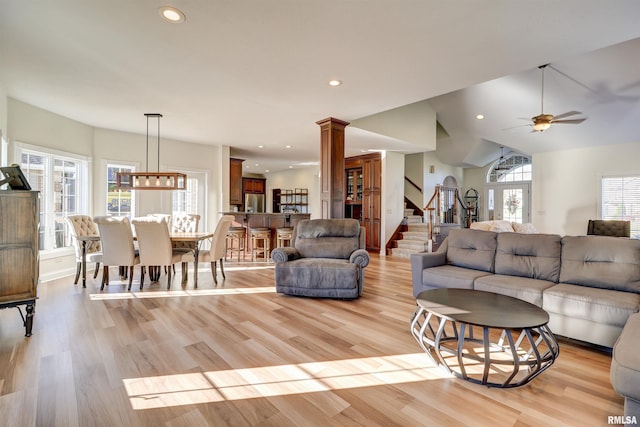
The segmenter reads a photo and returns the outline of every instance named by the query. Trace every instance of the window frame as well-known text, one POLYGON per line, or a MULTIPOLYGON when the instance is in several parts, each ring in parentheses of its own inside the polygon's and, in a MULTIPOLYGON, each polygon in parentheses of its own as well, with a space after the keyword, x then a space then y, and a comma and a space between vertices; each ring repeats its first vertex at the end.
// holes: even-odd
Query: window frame
POLYGON ((598 181, 599 186, 598 197, 598 219, 605 220, 627 220, 631 221, 631 239, 640 239, 640 202, 635 202, 634 204, 634 199, 640 201, 640 172, 631 172, 629 173, 620 173, 600 174, 598 181), (630 179, 628 178, 638 180, 638 193, 634 197, 626 198, 629 200, 628 204, 623 203, 623 206, 628 207, 628 211, 631 212, 624 215, 606 215, 605 209, 607 204, 605 193, 605 180, 610 179, 630 179), (638 214, 633 214, 634 207, 638 214))
MULTIPOLYGON (((44 230, 42 234, 43 240, 40 254, 43 259, 74 253, 67 224, 63 222, 65 228, 63 233, 65 237, 64 246, 56 248, 54 244, 56 238, 55 234, 56 214, 54 206, 54 165, 56 160, 69 161, 77 164, 75 212, 71 214, 87 214, 90 208, 91 192, 92 160, 89 156, 16 141, 14 145, 14 163, 22 164, 22 154, 31 154, 47 158, 44 174, 44 188, 41 192, 40 197, 41 210, 45 223, 40 225, 44 230)), ((32 185, 35 191, 36 186, 32 185)))
MULTIPOLYGON (((108 194, 109 192, 109 167, 122 168, 130 168, 132 172, 135 172, 139 166, 139 164, 135 162, 118 161, 112 160, 107 160, 105 166, 105 184, 103 188, 104 200, 105 203, 104 208, 104 215, 112 215, 108 208, 109 200, 108 194)), ((133 219, 136 215, 137 205, 136 195, 135 191, 128 190, 131 194, 131 206, 129 219, 133 219)))

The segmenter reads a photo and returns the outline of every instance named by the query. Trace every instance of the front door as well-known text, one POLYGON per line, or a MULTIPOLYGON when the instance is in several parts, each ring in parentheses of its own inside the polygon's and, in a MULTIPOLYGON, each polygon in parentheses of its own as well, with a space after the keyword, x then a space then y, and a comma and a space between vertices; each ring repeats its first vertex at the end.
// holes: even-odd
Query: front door
POLYGON ((503 184, 489 185, 487 188, 487 218, 490 220, 503 220, 511 222, 524 223, 530 222, 530 183, 519 183, 517 184, 503 184))

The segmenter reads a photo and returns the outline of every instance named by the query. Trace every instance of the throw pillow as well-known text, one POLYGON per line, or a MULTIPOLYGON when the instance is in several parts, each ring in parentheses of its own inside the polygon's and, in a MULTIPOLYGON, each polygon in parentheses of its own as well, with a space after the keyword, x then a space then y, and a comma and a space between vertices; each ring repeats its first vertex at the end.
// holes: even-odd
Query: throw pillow
POLYGON ((515 232, 519 233, 528 234, 535 234, 539 232, 537 230, 532 223, 525 223, 521 224, 513 221, 512 226, 515 232))

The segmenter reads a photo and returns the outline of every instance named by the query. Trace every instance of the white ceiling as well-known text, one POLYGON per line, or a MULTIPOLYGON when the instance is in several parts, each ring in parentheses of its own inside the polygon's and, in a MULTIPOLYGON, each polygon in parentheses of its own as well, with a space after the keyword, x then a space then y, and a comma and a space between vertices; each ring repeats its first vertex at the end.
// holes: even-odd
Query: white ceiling
MULTIPOLYGON (((233 154, 246 159, 252 173, 319 161, 319 130, 315 122, 328 117, 351 121, 428 98, 449 137, 438 140, 438 155, 443 161, 460 166, 480 166, 499 156, 499 144, 527 153, 613 143, 640 142, 640 25, 640 4, 637 0, 491 1, 466 0, 451 2, 428 0, 167 0, 118 0, 104 1, 72 0, 0 0, 0 82, 9 96, 92 126, 145 134, 145 113, 163 113, 161 137, 205 144, 231 145, 233 154), (542 134, 529 132, 529 126, 504 131, 540 113, 540 71, 538 65, 551 63, 545 74, 545 113, 558 114, 577 109, 589 118, 581 125, 557 125, 542 134), (160 5, 176 6, 187 15, 183 24, 166 23, 158 15, 160 5), (345 82, 341 87, 329 87, 328 81, 335 78, 345 82), (483 113, 487 119, 477 122, 475 114, 483 113)), ((405 152, 422 151, 417 145, 347 127, 346 155, 354 155, 368 149, 390 149, 405 152)))

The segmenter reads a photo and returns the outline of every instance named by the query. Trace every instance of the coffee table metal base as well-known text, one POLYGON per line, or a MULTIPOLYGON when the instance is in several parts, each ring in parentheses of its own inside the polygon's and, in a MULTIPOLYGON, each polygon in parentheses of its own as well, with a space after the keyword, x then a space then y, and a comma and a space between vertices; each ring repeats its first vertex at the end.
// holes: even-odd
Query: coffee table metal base
POLYGON ((525 385, 552 365, 559 353, 559 345, 547 325, 516 330, 474 326, 452 320, 429 311, 418 304, 411 322, 411 332, 424 351, 437 363, 441 365, 454 375, 465 380, 490 387, 510 388, 525 385), (474 336, 474 328, 482 329, 481 337, 474 336), (470 370, 481 368, 482 373, 471 374, 470 370), (490 340, 498 336, 494 343, 490 340), (518 338, 514 339, 514 331, 518 338))

